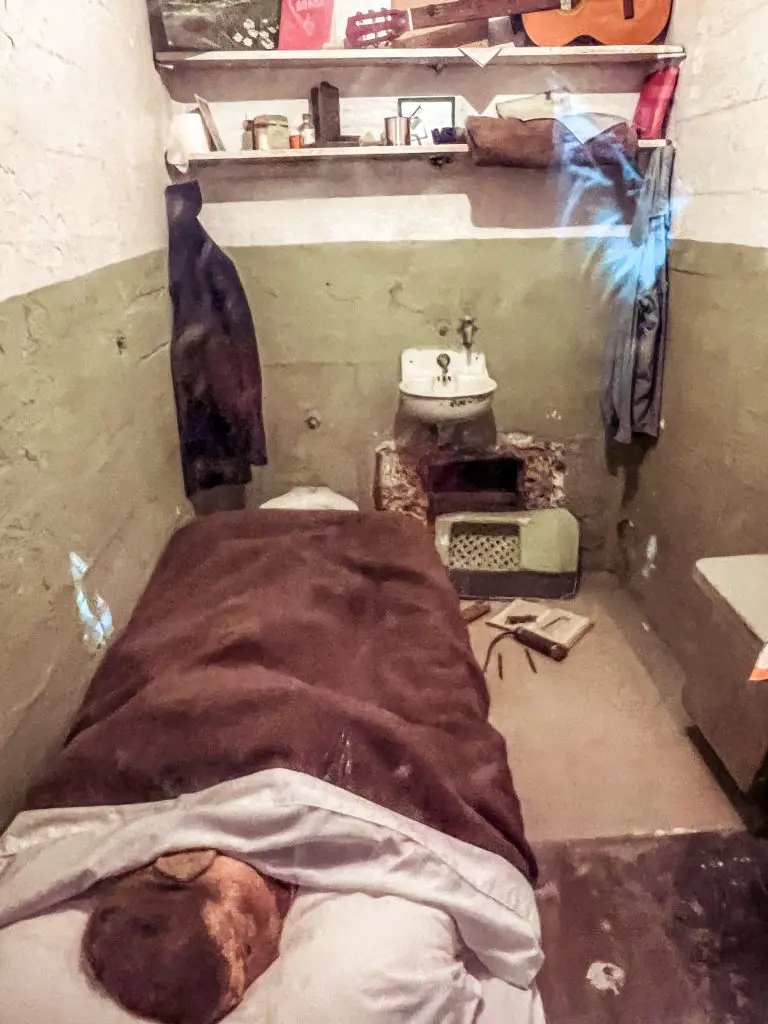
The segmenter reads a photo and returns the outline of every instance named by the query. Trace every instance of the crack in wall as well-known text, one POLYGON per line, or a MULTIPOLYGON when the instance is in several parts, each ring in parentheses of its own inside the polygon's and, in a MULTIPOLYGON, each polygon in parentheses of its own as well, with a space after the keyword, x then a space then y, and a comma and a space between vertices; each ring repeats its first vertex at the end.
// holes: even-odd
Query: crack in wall
POLYGON ((135 292, 131 300, 131 303, 141 299, 152 297, 165 293, 167 289, 165 284, 154 287, 148 290, 135 292))
POLYGON ((53 50, 34 40, 29 40, 29 46, 42 52, 69 67, 82 73, 86 73, 84 67, 56 50, 53 50))
POLYGON ((150 351, 140 356, 138 362, 141 363, 145 362, 164 352, 168 351, 170 345, 170 341, 166 340, 150 351))
POLYGON ((44 308, 33 300, 27 299, 22 305, 23 312, 25 323, 25 333, 29 345, 22 345, 22 356, 25 358, 36 353, 39 349, 41 344, 41 339, 36 336, 36 327, 34 322, 36 314, 46 316, 44 308))
POLYGON ((671 267, 671 273, 680 274, 686 276, 701 277, 705 278, 714 276, 707 272, 699 271, 687 268, 680 267, 673 264, 671 267))
POLYGON ((731 196, 754 195, 768 195, 768 189, 754 186, 750 186, 739 190, 721 190, 695 191, 693 194, 693 200, 703 196, 731 196))
POLYGON ((749 106, 759 103, 764 103, 768 102, 768 95, 765 94, 745 100, 740 100, 730 104, 726 104, 704 111, 686 116, 680 116, 675 118, 675 124, 681 124, 703 119, 709 117, 726 112, 731 112, 740 108, 749 106))
POLYGON ((339 295, 334 292, 330 283, 326 281, 326 291, 329 297, 335 301, 342 303, 350 303, 355 304, 361 301, 360 296, 347 296, 339 295))
POLYGON ((30 462, 39 463, 39 457, 28 448, 26 446, 22 446, 21 451, 25 459, 30 462))
POLYGON ((399 298, 405 287, 400 279, 396 279, 388 290, 391 303, 397 307, 418 316, 428 323, 432 324, 432 318, 425 310, 410 306, 399 298))

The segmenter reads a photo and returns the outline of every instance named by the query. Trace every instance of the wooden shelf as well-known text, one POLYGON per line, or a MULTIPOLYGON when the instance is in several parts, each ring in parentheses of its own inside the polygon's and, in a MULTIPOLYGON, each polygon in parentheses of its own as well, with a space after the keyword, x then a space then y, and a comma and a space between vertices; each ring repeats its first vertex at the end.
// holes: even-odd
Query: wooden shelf
MULTIPOLYGON (((441 67, 449 65, 477 66, 471 56, 460 48, 440 49, 387 49, 348 49, 309 51, 260 51, 160 52, 155 55, 157 64, 169 68, 193 68, 201 70, 220 68, 237 68, 244 70, 327 68, 336 67, 416 66, 441 67)), ((573 46, 558 48, 506 46, 502 46, 487 66, 628 63, 645 63, 660 60, 682 60, 686 56, 683 47, 666 45, 630 46, 573 46)))
POLYGON ((284 163, 330 159, 432 159, 468 153, 468 146, 464 144, 435 146, 358 146, 323 148, 311 148, 268 151, 231 151, 190 154, 189 163, 198 166, 213 166, 232 164, 284 163))
MULTIPOLYGON (((428 159, 432 160, 468 154, 470 148, 465 144, 452 144, 437 146, 359 146, 268 151, 230 151, 189 154, 189 164, 197 166, 213 166, 270 163, 285 163, 334 159, 428 159)), ((667 145, 667 139, 655 140, 641 140, 638 145, 642 149, 653 149, 667 145)))

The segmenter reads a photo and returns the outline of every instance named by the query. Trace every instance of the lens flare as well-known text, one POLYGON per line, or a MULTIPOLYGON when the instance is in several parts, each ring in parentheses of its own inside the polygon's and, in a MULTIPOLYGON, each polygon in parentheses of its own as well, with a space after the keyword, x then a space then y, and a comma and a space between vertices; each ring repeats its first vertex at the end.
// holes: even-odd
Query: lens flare
POLYGON ((69 558, 70 574, 74 588, 76 608, 83 627, 83 641, 88 649, 94 651, 106 645, 107 641, 113 632, 113 624, 111 612, 108 605, 98 593, 91 599, 86 592, 84 580, 89 567, 82 557, 71 551, 69 558))
MULTIPOLYGON (((562 213, 559 226, 566 227, 573 223, 577 212, 586 202, 594 201, 596 208, 590 219, 591 231, 587 237, 588 261, 596 277, 602 279, 606 296, 618 302, 636 303, 638 297, 652 288, 667 258, 672 218, 682 207, 682 199, 666 199, 658 208, 644 192, 645 176, 618 142, 614 143, 611 164, 602 165, 585 163, 583 142, 599 134, 601 130, 587 113, 575 112, 560 118, 572 133, 563 144, 560 153, 560 180, 562 213), (636 211, 631 227, 628 231, 624 209, 628 198, 635 203, 636 211)), ((651 162, 661 155, 654 151, 651 162)))

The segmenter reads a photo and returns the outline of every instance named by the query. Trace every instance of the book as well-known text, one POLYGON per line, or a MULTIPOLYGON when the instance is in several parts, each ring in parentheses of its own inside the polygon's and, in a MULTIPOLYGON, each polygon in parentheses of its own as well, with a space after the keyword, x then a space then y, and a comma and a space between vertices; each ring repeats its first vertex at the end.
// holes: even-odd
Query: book
POLYGON ((593 626, 593 621, 587 617, 575 613, 543 602, 526 599, 516 599, 494 616, 487 620, 488 624, 498 629, 513 632, 517 626, 523 626, 529 631, 547 640, 561 645, 571 650, 593 626))

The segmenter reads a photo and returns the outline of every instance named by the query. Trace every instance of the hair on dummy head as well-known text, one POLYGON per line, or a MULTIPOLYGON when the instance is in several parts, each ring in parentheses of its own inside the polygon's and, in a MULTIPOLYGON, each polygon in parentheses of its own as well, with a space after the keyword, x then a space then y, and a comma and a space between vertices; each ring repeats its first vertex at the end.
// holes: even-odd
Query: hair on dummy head
POLYGON ((169 1024, 213 1024, 240 1001, 243 985, 234 979, 231 965, 221 945, 206 923, 205 904, 216 898, 200 878, 191 885, 176 887, 163 884, 146 872, 112 883, 97 894, 84 935, 82 949, 87 973, 118 1003, 132 1013, 169 1024))

